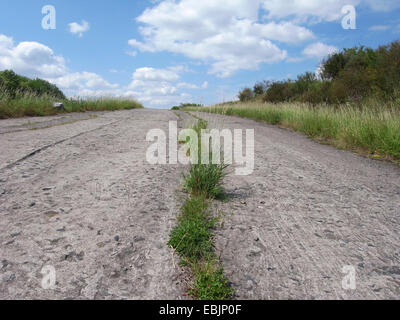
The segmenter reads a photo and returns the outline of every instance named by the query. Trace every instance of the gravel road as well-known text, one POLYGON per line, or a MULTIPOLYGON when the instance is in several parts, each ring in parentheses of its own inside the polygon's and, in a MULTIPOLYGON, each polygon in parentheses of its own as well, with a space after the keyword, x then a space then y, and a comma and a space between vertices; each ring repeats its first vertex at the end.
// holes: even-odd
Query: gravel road
MULTIPOLYGON (((145 155, 148 144, 144 139, 150 129, 159 128, 168 131, 168 120, 178 120, 177 113, 158 110, 134 110, 115 112, 0 121, 0 299, 185 299, 182 269, 177 266, 178 260, 166 245, 170 231, 175 224, 180 202, 180 177, 185 167, 178 165, 154 166, 147 163, 145 155), (41 273, 43 266, 54 266, 57 281, 54 288, 44 289, 41 281, 47 277, 41 273)), ((216 246, 226 273, 236 291, 237 299, 399 299, 400 292, 400 168, 393 165, 368 159, 316 143, 297 133, 245 119, 196 113, 214 127, 255 129, 255 172, 249 176, 229 175, 225 181, 229 199, 217 205, 223 216, 220 229, 216 230, 216 246), (341 285, 346 275, 342 270, 355 270, 356 289, 352 290, 341 285)), ((180 119, 188 119, 188 115, 180 114, 180 119)))

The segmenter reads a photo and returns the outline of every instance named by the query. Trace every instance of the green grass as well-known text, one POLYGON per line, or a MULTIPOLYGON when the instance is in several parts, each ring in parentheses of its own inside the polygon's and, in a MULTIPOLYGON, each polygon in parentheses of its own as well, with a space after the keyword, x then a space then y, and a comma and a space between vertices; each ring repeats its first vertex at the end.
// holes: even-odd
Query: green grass
POLYGON ((217 258, 199 263, 194 267, 195 281, 193 287, 190 291, 191 294, 195 296, 200 300, 228 300, 232 298, 234 291, 229 285, 228 279, 224 276, 224 270, 220 267, 217 258))
POLYGON ((62 113, 75 112, 98 111, 107 111, 122 110, 138 108, 144 107, 136 101, 127 99, 111 98, 92 99, 84 100, 72 100, 72 99, 61 101, 48 96, 36 96, 27 94, 13 99, 8 99, 5 97, 0 97, 0 119, 24 117, 27 116, 49 116, 62 113), (57 111, 52 105, 55 101, 64 103, 65 111, 57 111))
POLYGON ((400 158, 400 107, 395 104, 383 106, 377 103, 371 102, 361 109, 346 105, 335 107, 325 105, 313 108, 306 105, 291 103, 273 104, 251 103, 244 103, 194 109, 190 110, 238 116, 266 122, 274 125, 278 125, 301 132, 317 140, 331 144, 339 148, 355 151, 359 153, 398 162, 400 158))
MULTIPOLYGON (((203 196, 211 199, 215 199, 223 197, 223 186, 222 182, 227 173, 225 172, 229 165, 221 164, 200 164, 192 164, 188 174, 184 176, 184 190, 196 196, 203 196)), ((208 125, 206 121, 202 119, 199 119, 192 129, 196 131, 199 138, 198 143, 198 159, 201 159, 201 154, 202 144, 200 139, 202 130, 206 130, 208 125)))
MULTIPOLYGON (((183 204, 178 220, 178 225, 172 230, 168 244, 181 256, 182 264, 190 267, 193 274, 194 280, 189 292, 193 297, 202 300, 226 300, 231 298, 233 294, 232 288, 230 287, 214 251, 213 238, 212 232, 216 225, 217 219, 213 217, 209 209, 210 202, 223 192, 222 180, 225 175, 225 170, 227 166, 192 164, 188 174, 184 175, 185 181, 185 189, 190 195, 183 204)), ((207 129, 207 122, 200 120, 192 127, 197 133, 200 138, 202 130, 207 129)), ((201 142, 199 138, 199 154, 201 154, 201 142)))
POLYGON ((223 197, 224 193, 222 182, 227 173, 225 172, 229 165, 219 164, 195 164, 197 165, 192 165, 188 174, 184 175, 185 181, 184 187, 185 191, 198 196, 204 196, 207 198, 213 198, 215 199, 223 197))
POLYGON ((191 261, 206 259, 213 255, 212 233, 211 230, 215 224, 215 220, 211 218, 207 210, 208 206, 204 198, 195 197, 191 197, 184 203, 182 210, 182 214, 179 218, 179 224, 172 232, 170 236, 170 240, 168 244, 174 248, 180 255, 191 261))
POLYGON ((214 251, 212 231, 216 224, 217 220, 213 218, 209 210, 209 201, 204 197, 191 196, 184 203, 181 210, 181 214, 178 218, 178 224, 173 230, 170 235, 170 239, 168 243, 181 256, 183 265, 190 266, 193 272, 194 282, 189 292, 193 297, 202 300, 226 300, 231 298, 233 294, 232 288, 228 285, 228 281, 224 275, 214 251))

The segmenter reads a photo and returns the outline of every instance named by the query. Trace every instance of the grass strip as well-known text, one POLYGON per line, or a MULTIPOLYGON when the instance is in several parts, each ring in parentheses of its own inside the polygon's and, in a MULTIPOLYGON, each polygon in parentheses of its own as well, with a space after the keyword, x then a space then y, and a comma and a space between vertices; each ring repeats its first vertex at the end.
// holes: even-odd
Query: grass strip
MULTIPOLYGON (((223 165, 218 166, 214 165, 192 164, 188 174, 184 175, 184 189, 190 194, 182 206, 180 214, 178 218, 178 225, 172 230, 168 244, 181 256, 181 264, 190 267, 194 278, 193 283, 188 293, 195 299, 204 300, 227 300, 233 297, 233 290, 229 285, 214 249, 212 229, 216 228, 217 218, 213 217, 210 208, 211 201, 219 196, 223 193, 222 182, 227 166, 223 165)), ((203 120, 199 120, 193 128, 201 138, 201 130, 207 129, 207 123, 203 120)), ((199 139, 199 154, 201 154, 201 139, 199 139)))
POLYGON ((144 107, 138 102, 133 100, 116 98, 86 99, 88 100, 72 100, 72 99, 61 101, 64 105, 65 110, 61 111, 54 108, 53 106, 53 102, 58 100, 46 95, 43 96, 25 95, 23 97, 12 99, 8 99, 4 97, 0 99, 0 119, 24 117, 27 116, 50 116, 65 113, 95 111, 109 111, 135 109, 144 107))

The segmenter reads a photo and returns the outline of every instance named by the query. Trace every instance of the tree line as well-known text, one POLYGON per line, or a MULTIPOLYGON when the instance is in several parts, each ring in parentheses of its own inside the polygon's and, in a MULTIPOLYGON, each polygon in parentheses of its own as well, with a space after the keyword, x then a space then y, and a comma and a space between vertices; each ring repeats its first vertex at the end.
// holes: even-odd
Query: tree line
POLYGON ((239 92, 238 98, 243 102, 255 99, 273 103, 282 102, 303 102, 313 104, 327 103, 331 104, 352 103, 360 104, 368 98, 375 98, 381 101, 397 101, 400 97, 400 41, 395 41, 387 45, 381 46, 375 50, 363 46, 344 49, 325 58, 321 63, 318 74, 309 72, 298 76, 296 80, 289 79, 282 81, 265 81, 256 83, 253 88, 246 88, 239 92))

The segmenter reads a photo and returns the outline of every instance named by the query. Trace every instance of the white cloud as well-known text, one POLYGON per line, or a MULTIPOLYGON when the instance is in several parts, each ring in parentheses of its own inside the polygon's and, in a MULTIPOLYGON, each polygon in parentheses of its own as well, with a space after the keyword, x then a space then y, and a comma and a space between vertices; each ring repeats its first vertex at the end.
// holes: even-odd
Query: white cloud
POLYGON ((133 47, 142 51, 153 52, 166 51, 182 54, 190 58, 206 62, 211 64, 210 73, 223 77, 227 77, 239 70, 255 70, 263 63, 271 63, 283 61, 287 57, 287 53, 271 41, 293 44, 297 44, 315 38, 314 34, 307 28, 296 25, 291 22, 280 22, 258 23, 258 17, 261 1, 232 0, 227 4, 223 2, 211 0, 183 0, 181 1, 164 1, 152 8, 146 9, 136 20, 143 25, 139 29, 144 41, 132 39, 128 43, 133 47))
POLYGON ((337 51, 339 49, 333 46, 327 45, 321 42, 317 42, 309 45, 303 50, 303 54, 311 58, 322 58, 327 56, 337 51))
POLYGON ((400 8, 400 0, 323 0, 325 1, 317 0, 262 0, 262 6, 267 12, 266 18, 275 19, 293 18, 293 21, 298 22, 318 23, 324 21, 334 21, 342 18, 343 16, 341 11, 344 6, 349 5, 357 6, 362 5, 366 6, 373 11, 388 12, 400 8))
POLYGON ((83 20, 81 24, 74 22, 69 24, 69 29, 70 33, 74 34, 78 34, 79 37, 83 37, 83 33, 87 32, 90 28, 90 24, 87 21, 83 20))
POLYGON ((296 22, 304 22, 317 23, 323 21, 335 21, 343 16, 341 12, 344 5, 352 5, 357 6, 360 2, 360 0, 326 0, 322 1, 318 0, 264 0, 262 6, 267 12, 267 17, 271 19, 277 18, 280 19, 290 17, 294 17, 296 22))
POLYGON ((133 75, 134 80, 151 81, 164 81, 171 82, 176 81, 181 77, 175 72, 170 70, 164 69, 157 69, 145 67, 144 68, 140 68, 135 71, 133 75))
POLYGON ((87 89, 90 90, 100 90, 100 91, 113 89, 118 88, 119 84, 111 84, 105 80, 97 74, 88 72, 78 72, 76 73, 69 73, 61 77, 55 78, 57 79, 52 79, 52 82, 59 86, 62 89, 79 93, 87 89))
POLYGON ((22 42, 16 45, 11 37, 0 34, 0 70, 11 69, 21 75, 33 78, 38 77, 46 80, 59 86, 68 96, 77 95, 83 96, 113 94, 118 92, 118 85, 109 83, 98 74, 87 72, 81 72, 71 73, 66 66, 65 59, 61 56, 55 55, 52 49, 38 42, 22 42))
POLYGON ((376 26, 372 26, 368 29, 371 31, 385 31, 391 28, 389 27, 391 26, 383 25, 374 25, 376 26))
MULTIPOLYGON (((149 106, 158 106, 170 107, 174 104, 191 101, 191 96, 184 92, 180 92, 180 89, 197 89, 206 88, 206 82, 200 86, 181 81, 180 73, 191 72, 185 65, 177 65, 163 69, 159 69, 147 67, 136 69, 132 77, 132 82, 128 86, 124 87, 109 82, 99 75, 91 72, 70 72, 67 67, 63 57, 55 55, 52 49, 38 42, 22 42, 16 45, 12 38, 0 34, 0 70, 8 69, 12 69, 17 73, 25 76, 42 78, 57 85, 67 96, 76 97, 93 97, 116 96, 131 97, 135 98, 149 106)), ((110 72, 118 72, 118 70, 110 69, 110 72)))
POLYGON ((66 70, 65 61, 63 57, 55 55, 52 49, 38 42, 22 42, 17 45, 14 44, 13 39, 4 35, 0 35, 0 70, 11 69, 17 73, 32 77, 53 78, 65 74, 66 70))
POLYGON ((399 0, 366 0, 365 2, 370 6, 372 10, 376 11, 387 12, 400 8, 400 4, 399 0))
POLYGON ((125 94, 136 96, 139 101, 148 106, 169 107, 185 102, 191 102, 192 96, 189 94, 179 90, 184 89, 199 90, 208 88, 208 82, 204 82, 201 86, 181 81, 180 73, 189 71, 186 66, 173 66, 165 69, 159 69, 148 67, 139 68, 134 71, 132 77, 132 82, 125 89, 125 94))
POLYGON ((181 82, 177 84, 177 88, 193 89, 199 89, 200 87, 194 84, 192 84, 184 82, 181 82))
POLYGON ((127 51, 126 54, 130 56, 135 57, 137 56, 137 51, 127 51))

